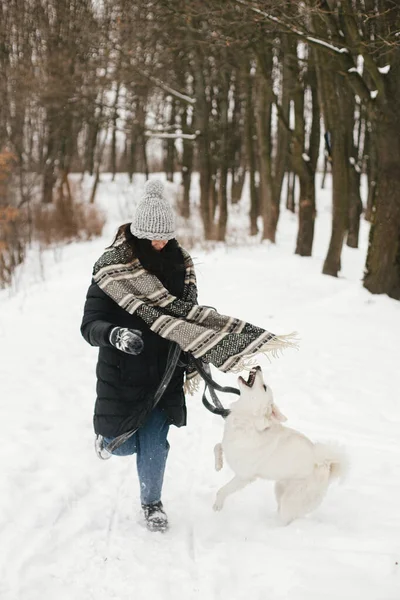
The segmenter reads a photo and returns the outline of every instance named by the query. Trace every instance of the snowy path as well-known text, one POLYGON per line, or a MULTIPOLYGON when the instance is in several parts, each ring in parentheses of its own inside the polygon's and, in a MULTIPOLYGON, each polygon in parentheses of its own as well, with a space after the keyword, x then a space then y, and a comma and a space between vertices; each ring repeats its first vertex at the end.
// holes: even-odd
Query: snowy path
MULTIPOLYGON (((335 440, 347 446, 352 468, 344 485, 332 487, 323 505, 314 514, 283 529, 276 519, 271 483, 258 482, 229 499, 223 512, 215 515, 211 508, 215 492, 230 476, 225 468, 220 474, 213 471, 213 447, 222 433, 222 421, 203 410, 199 397, 189 399, 189 427, 170 431, 171 450, 163 495, 172 528, 165 536, 149 534, 138 521, 139 505, 134 459, 117 457, 103 463, 94 455, 91 423, 94 394, 96 351, 83 343, 78 330, 92 264, 101 252, 106 240, 66 247, 59 262, 49 261, 45 280, 10 297, 1 294, 0 334, 2 343, 0 416, 3 427, 0 484, 0 599, 5 600, 138 600, 213 599, 252 600, 332 600, 361 598, 365 600, 400 600, 399 560, 400 556, 400 451, 399 358, 400 304, 385 297, 373 297, 361 289, 362 253, 345 249, 345 276, 338 280, 320 276, 320 264, 326 245, 326 229, 321 230, 314 259, 301 259, 292 255, 294 219, 287 215, 283 219, 280 246, 216 251, 212 254, 195 254, 201 301, 282 334, 298 329, 302 339, 300 352, 289 351, 270 364, 261 361, 281 409, 289 418, 289 423, 316 440, 335 440)), ((234 383, 233 376, 224 376, 224 384, 234 383)))

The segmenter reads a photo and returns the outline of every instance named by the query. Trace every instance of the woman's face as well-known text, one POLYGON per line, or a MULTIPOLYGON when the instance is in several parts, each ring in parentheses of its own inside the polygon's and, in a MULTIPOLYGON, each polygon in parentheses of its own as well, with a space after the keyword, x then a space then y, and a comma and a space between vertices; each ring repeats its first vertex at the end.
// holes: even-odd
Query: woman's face
POLYGON ((151 243, 152 246, 155 250, 160 251, 165 247, 168 242, 167 240, 152 240, 151 243))

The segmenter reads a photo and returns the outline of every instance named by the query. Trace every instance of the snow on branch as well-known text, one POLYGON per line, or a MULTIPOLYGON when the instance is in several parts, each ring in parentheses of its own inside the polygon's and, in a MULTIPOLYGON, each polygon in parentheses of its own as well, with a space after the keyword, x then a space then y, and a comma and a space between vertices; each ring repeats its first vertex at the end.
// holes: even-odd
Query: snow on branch
MULTIPOLYGON (((353 57, 348 48, 336 46, 325 39, 322 39, 311 34, 300 30, 296 26, 255 7, 247 0, 235 0, 235 2, 260 15, 266 19, 279 24, 287 30, 316 47, 323 48, 339 57, 342 68, 349 73, 349 81, 354 93, 358 95, 365 103, 368 110, 374 110, 369 88, 366 82, 359 71, 358 66, 354 64, 353 57)), ((377 70, 374 73, 374 63, 368 66, 372 77, 381 96, 384 97, 383 88, 377 81, 376 73, 378 74, 383 84, 383 79, 377 70)))
POLYGON ((342 54, 346 53, 349 53, 348 49, 344 47, 341 48, 337 47, 330 43, 324 40, 322 40, 301 32, 297 32, 297 35, 301 35, 305 37, 308 41, 325 47, 331 50, 336 53, 342 54))
POLYGON ((185 134, 177 131, 176 133, 170 133, 159 131, 146 131, 145 136, 150 138, 151 137, 155 138, 168 139, 178 139, 195 140, 200 133, 201 132, 197 132, 193 134, 185 134))
POLYGON ((296 27, 279 18, 268 13, 262 10, 252 6, 245 0, 234 0, 239 4, 243 5, 250 10, 264 17, 269 20, 278 24, 282 26, 291 32, 313 44, 315 44, 326 48, 338 54, 350 53, 348 49, 344 47, 338 47, 327 41, 316 37, 306 33, 300 30, 296 27))
POLYGON ((196 103, 196 99, 193 98, 176 90, 158 78, 151 75, 145 71, 138 68, 135 69, 142 75, 154 83, 158 87, 169 93, 174 96, 188 103, 193 105, 196 103))

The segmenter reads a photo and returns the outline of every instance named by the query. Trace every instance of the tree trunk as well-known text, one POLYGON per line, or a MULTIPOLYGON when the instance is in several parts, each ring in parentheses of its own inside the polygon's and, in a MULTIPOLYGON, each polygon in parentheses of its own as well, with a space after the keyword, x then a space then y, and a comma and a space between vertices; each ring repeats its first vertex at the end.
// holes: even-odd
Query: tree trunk
POLYGON ((361 133, 363 128, 363 113, 361 104, 358 108, 358 122, 356 125, 356 104, 354 98, 352 105, 347 105, 348 111, 345 117, 348 123, 347 129, 357 132, 355 144, 353 140, 351 151, 349 158, 349 229, 346 242, 349 247, 358 248, 360 224, 360 220, 363 210, 363 206, 360 191, 360 179, 363 150, 361 137, 361 133))
POLYGON ((94 171, 95 152, 97 144, 97 140, 99 129, 98 123, 94 119, 93 115, 93 120, 88 123, 87 128, 86 144, 85 153, 85 169, 91 177, 93 175, 94 171))
POLYGON ((147 152, 147 139, 145 134, 146 128, 146 115, 147 95, 146 91, 141 90, 137 107, 137 126, 136 130, 137 134, 137 144, 140 151, 139 158, 141 161, 141 165, 142 169, 145 174, 146 181, 149 177, 149 170, 147 152))
POLYGON ((137 146, 136 141, 137 137, 137 133, 136 131, 137 127, 135 123, 132 123, 130 132, 129 136, 128 147, 127 167, 130 184, 133 180, 133 176, 137 169, 137 161, 136 157, 137 151, 137 146))
MULTIPOLYGON (((194 148, 195 142, 189 139, 183 138, 182 143, 181 179, 182 191, 182 200, 179 207, 181 216, 187 220, 190 216, 190 191, 193 168, 194 148)), ((179 104, 179 113, 183 135, 193 133, 192 129, 195 118, 196 107, 185 104, 179 104)), ((191 70, 189 64, 187 70, 179 69, 177 75, 178 83, 181 89, 185 89, 187 72, 191 70)), ((178 55, 176 60, 180 62, 178 55)), ((187 54, 190 55, 190 49, 187 54)))
MULTIPOLYGON (((181 208, 181 215, 185 218, 190 218, 190 190, 193 167, 193 141, 185 139, 183 141, 182 166, 182 176, 183 196, 181 208)), ((182 129, 183 133, 188 133, 189 129, 188 122, 189 116, 187 107, 186 107, 182 116, 182 129)))
POLYGON ((218 193, 218 216, 217 239, 219 241, 225 241, 228 216, 227 189, 228 169, 225 165, 220 170, 218 193))
POLYGON ((358 248, 359 240, 360 220, 363 210, 363 206, 360 193, 360 173, 358 173, 356 169, 357 165, 349 168, 349 229, 346 242, 349 247, 358 248))
POLYGON ((260 212, 259 210, 258 191, 256 185, 256 154, 255 125, 254 102, 253 96, 254 82, 254 77, 251 73, 251 66, 247 64, 246 85, 246 101, 245 124, 245 136, 247 157, 249 177, 250 201, 250 235, 256 235, 258 232, 257 220, 260 212))
POLYGON ((217 179, 216 165, 212 163, 212 168, 210 184, 209 202, 210 222, 210 239, 215 239, 215 228, 214 224, 216 211, 218 204, 217 179))
POLYGON ((316 211, 315 196, 315 174, 319 153, 320 127, 320 110, 318 98, 315 69, 311 55, 309 59, 308 72, 303 75, 297 62, 292 70, 296 75, 297 84, 293 93, 294 105, 295 126, 291 144, 292 154, 292 166, 295 171, 299 181, 299 203, 298 212, 299 222, 295 253, 301 256, 311 256, 313 243, 316 211), (305 96, 308 82, 311 89, 312 105, 311 114, 312 120, 308 146, 306 148, 306 141, 305 96))
POLYGON ((98 185, 100 181, 100 171, 99 164, 96 169, 95 176, 93 184, 89 201, 90 204, 94 204, 98 187, 98 185))
POLYGON ((353 128, 348 128, 349 120, 345 118, 351 111, 353 107, 353 94, 349 89, 348 82, 341 74, 336 57, 326 55, 321 52, 318 56, 318 80, 321 91, 321 97, 323 101, 323 112, 326 129, 331 141, 332 166, 332 228, 330 242, 326 258, 323 267, 323 273, 336 277, 341 269, 341 253, 345 237, 349 227, 349 159, 352 154, 353 144, 353 128))
POLYGON ((201 134, 198 139, 198 159, 199 169, 200 191, 200 208, 204 231, 205 239, 211 239, 212 230, 211 232, 210 206, 209 201, 211 193, 211 183, 210 162, 208 152, 208 143, 201 134))
POLYGON ((221 97, 219 105, 220 112, 221 140, 219 156, 218 200, 218 205, 219 213, 218 217, 217 236, 217 241, 225 241, 228 213, 227 184, 229 163, 228 148, 229 144, 228 115, 228 99, 230 79, 229 73, 225 70, 221 75, 222 80, 220 93, 221 97))
POLYGON ((328 156, 327 156, 325 152, 324 158, 324 162, 323 173, 321 183, 321 189, 323 189, 325 188, 325 184, 326 176, 328 172, 328 166, 330 163, 328 156))
POLYGON ((386 113, 381 113, 378 118, 376 131, 379 179, 377 187, 375 209, 373 213, 364 281, 364 287, 373 293, 385 293, 400 301, 400 171, 398 161, 400 154, 400 112, 397 106, 400 92, 400 75, 398 75, 399 84, 397 94, 390 97, 393 105, 386 113))
POLYGON ((48 159, 45 163, 43 173, 42 201, 43 203, 48 204, 52 203, 53 199, 53 190, 56 180, 56 176, 55 171, 54 162, 48 159))
POLYGON ((287 172, 287 191, 286 206, 287 210, 291 211, 291 212, 295 213, 295 193, 296 175, 294 171, 291 170, 287 172))
MULTIPOLYGON (((296 55, 296 44, 292 35, 285 34, 281 34, 280 39, 281 46, 279 58, 282 65, 282 76, 280 85, 281 89, 280 112, 286 123, 289 123, 290 100, 293 84, 293 71, 291 67, 291 63, 296 55)), ((277 209, 279 218, 280 198, 281 198, 284 176, 288 166, 289 149, 290 133, 282 119, 278 119, 276 147, 276 154, 272 170, 273 174, 273 183, 272 187, 273 195, 273 204, 277 209)))
POLYGON ((231 192, 230 194, 231 204, 235 204, 239 202, 241 198, 246 174, 246 161, 245 138, 243 123, 244 121, 244 109, 242 83, 242 75, 247 75, 243 71, 243 67, 239 67, 234 72, 234 95, 234 106, 231 120, 229 124, 229 154, 228 161, 231 174, 231 192))
POLYGON ((323 274, 331 275, 336 277, 341 269, 341 254, 344 240, 348 229, 349 215, 349 172, 347 156, 348 133, 343 131, 339 123, 332 134, 332 220, 332 229, 330 242, 327 255, 323 267, 323 274))
POLYGON ((271 123, 272 101, 271 97, 267 89, 267 83, 264 76, 258 81, 256 118, 257 126, 257 135, 259 159, 260 186, 261 198, 261 211, 263 219, 263 238, 275 243, 276 231, 279 215, 279 205, 274 204, 271 169, 271 123))
POLYGON ((314 236, 315 212, 315 188, 314 173, 310 172, 308 176, 304 173, 299 179, 300 183, 299 204, 298 214, 299 220, 298 232, 295 253, 301 256, 311 256, 314 236))
MULTIPOLYGON (((167 139, 165 142, 165 146, 164 153, 165 151, 164 168, 165 172, 167 181, 173 182, 174 173, 175 151, 175 139, 167 139)), ((170 111, 169 125, 172 126, 175 124, 176 112, 176 101, 172 98, 170 107, 170 111)), ((173 131, 172 127, 169 131, 173 131)))
POLYGON ((56 139, 57 133, 56 118, 57 118, 53 111, 49 108, 47 118, 47 124, 48 128, 47 135, 47 150, 44 163, 43 170, 42 197, 42 202, 46 204, 52 203, 53 199, 53 191, 57 178, 55 170, 55 162, 57 157, 58 151, 56 139))
POLYGON ((366 221, 371 222, 375 205, 378 176, 378 158, 376 150, 376 136, 370 124, 368 124, 366 147, 366 151, 368 156, 367 167, 368 190, 367 203, 365 215, 366 221))
POLYGON ((237 204, 241 199, 243 191, 246 174, 246 168, 244 162, 243 165, 237 169, 235 173, 232 173, 231 198, 232 204, 237 204))
POLYGON ((118 82, 116 89, 114 104, 113 108, 112 127, 111 150, 110 164, 110 168, 112 175, 112 179, 114 182, 117 169, 117 142, 117 129, 118 111, 119 93, 120 89, 120 85, 118 82))
POLYGON ((200 186, 200 208, 204 231, 205 240, 212 238, 212 216, 210 210, 211 182, 211 163, 209 151, 209 116, 210 108, 207 100, 203 70, 204 66, 202 63, 200 51, 196 45, 194 49, 195 66, 194 85, 196 102, 195 123, 195 129, 201 133, 197 138, 197 159, 199 172, 200 186))

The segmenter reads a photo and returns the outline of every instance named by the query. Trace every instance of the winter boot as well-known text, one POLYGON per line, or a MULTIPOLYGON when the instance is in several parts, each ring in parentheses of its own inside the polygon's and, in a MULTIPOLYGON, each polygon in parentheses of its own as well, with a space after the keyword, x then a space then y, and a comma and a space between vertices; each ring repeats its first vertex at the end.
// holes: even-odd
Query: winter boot
POLYGON ((147 529, 150 531, 155 532, 155 531, 164 532, 168 529, 168 519, 166 514, 163 508, 162 502, 160 501, 153 504, 142 504, 143 511, 147 529))

